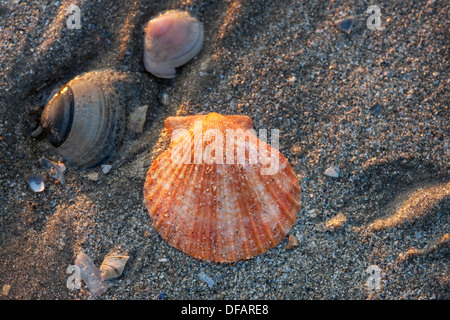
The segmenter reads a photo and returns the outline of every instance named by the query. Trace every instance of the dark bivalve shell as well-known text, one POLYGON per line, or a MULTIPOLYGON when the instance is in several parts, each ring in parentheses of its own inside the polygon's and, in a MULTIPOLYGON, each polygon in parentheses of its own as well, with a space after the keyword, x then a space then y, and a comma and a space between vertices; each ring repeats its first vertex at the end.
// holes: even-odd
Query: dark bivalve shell
POLYGON ((41 125, 48 133, 48 139, 55 148, 56 152, 71 165, 83 167, 91 167, 103 163, 113 154, 124 133, 126 116, 124 107, 120 102, 114 86, 102 82, 101 72, 90 72, 73 79, 57 92, 47 104, 41 116, 41 125))

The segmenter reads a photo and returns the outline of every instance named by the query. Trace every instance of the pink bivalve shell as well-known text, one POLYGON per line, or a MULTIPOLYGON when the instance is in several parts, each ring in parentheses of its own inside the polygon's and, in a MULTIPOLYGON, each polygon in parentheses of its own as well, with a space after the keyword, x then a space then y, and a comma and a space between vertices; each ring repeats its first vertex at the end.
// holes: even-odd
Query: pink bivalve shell
POLYGON ((157 77, 169 79, 175 78, 176 74, 175 68, 185 64, 199 53, 202 47, 204 38, 203 27, 198 21, 187 12, 175 10, 170 10, 156 17, 148 22, 145 29, 144 52, 144 59, 145 69, 157 77))

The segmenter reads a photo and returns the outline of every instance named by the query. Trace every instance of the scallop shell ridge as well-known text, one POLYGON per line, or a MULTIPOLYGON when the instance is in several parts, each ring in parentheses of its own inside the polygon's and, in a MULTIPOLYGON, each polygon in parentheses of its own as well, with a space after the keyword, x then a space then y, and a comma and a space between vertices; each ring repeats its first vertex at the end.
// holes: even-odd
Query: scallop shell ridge
MULTIPOLYGON (((256 140, 258 144, 279 156, 279 170, 270 176, 261 174, 261 163, 249 165, 218 163, 186 163, 179 161, 172 161, 172 153, 178 150, 194 150, 193 142, 185 136, 172 141, 167 151, 163 152, 153 163, 148 172, 144 188, 144 200, 154 226, 161 236, 176 248, 198 259, 220 262, 232 262, 243 259, 248 259, 263 253, 276 245, 286 236, 296 220, 300 205, 300 188, 297 178, 283 155, 260 140, 256 140)), ((196 129, 195 123, 201 122, 203 134, 213 127, 224 132, 228 129, 243 129, 240 134, 251 127, 251 119, 245 116, 224 116, 213 113, 205 116, 175 117, 166 119, 166 127, 169 133, 181 128, 186 129, 185 134, 193 137, 196 129)), ((208 145, 203 140, 203 149, 208 145)), ((237 134, 237 141, 242 137, 237 134)))

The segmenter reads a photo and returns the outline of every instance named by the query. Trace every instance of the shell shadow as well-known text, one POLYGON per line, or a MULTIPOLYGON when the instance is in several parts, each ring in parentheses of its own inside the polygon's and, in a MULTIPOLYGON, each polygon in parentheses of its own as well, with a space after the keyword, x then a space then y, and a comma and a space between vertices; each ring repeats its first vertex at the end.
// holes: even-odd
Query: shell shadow
MULTIPOLYGON (((351 215, 353 230, 369 251, 368 264, 379 266, 387 276, 388 280, 382 289, 399 295, 404 294, 404 287, 408 285, 412 277, 419 278, 421 283, 428 283, 433 289, 438 299, 448 298, 448 277, 443 276, 442 270, 448 265, 450 213, 450 178, 448 173, 443 169, 431 164, 412 159, 400 159, 368 167, 356 178, 353 185, 357 212, 351 215), (409 277, 404 277, 406 271, 409 277)), ((380 292, 370 292, 369 297, 373 298, 383 294, 380 292)))
POLYGON ((351 219, 356 227, 361 227, 378 219, 382 219, 391 215, 396 208, 413 194, 416 190, 444 184, 450 180, 450 175, 432 164, 418 162, 417 160, 401 158, 393 161, 371 165, 364 169, 361 174, 353 178, 352 194, 356 196, 359 207, 365 208, 351 219))

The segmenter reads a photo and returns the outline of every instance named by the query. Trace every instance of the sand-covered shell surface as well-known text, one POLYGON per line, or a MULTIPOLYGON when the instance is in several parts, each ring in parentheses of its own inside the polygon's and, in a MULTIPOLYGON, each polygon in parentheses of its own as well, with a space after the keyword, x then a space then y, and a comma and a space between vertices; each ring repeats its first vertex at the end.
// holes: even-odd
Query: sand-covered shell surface
POLYGON ((48 139, 58 154, 70 164, 82 167, 91 167, 101 163, 110 157, 123 137, 125 126, 125 107, 119 102, 119 98, 114 86, 103 80, 110 77, 113 73, 93 71, 76 77, 61 88, 47 104, 41 116, 41 125, 48 133, 48 139))
POLYGON ((144 200, 154 226, 161 236, 176 248, 196 258, 217 262, 231 262, 254 257, 277 245, 288 233, 295 222, 300 208, 301 190, 296 176, 285 157, 262 138, 259 140, 252 129, 252 121, 248 116, 230 115, 225 116, 215 113, 206 115, 182 117, 170 117, 166 119, 165 125, 171 141, 169 148, 158 156, 149 169, 144 186, 144 200))
POLYGON ((144 51, 144 62, 146 70, 157 77, 169 79, 176 77, 176 72, 175 68, 185 64, 199 53, 203 45, 204 34, 202 24, 193 17, 187 12, 176 10, 170 10, 150 20, 145 28, 144 51))

